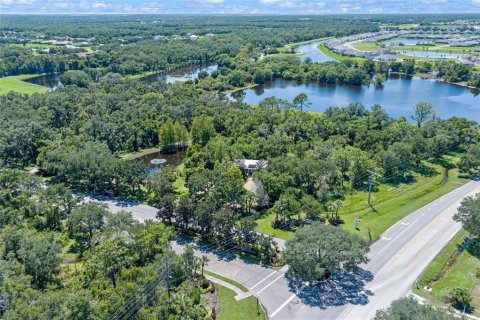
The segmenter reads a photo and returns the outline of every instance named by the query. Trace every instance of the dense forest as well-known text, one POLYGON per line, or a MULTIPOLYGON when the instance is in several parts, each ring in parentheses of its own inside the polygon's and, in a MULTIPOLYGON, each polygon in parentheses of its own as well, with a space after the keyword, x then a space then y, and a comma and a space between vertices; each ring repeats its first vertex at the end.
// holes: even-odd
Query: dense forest
MULTIPOLYGON (((464 175, 474 175, 480 166, 479 125, 474 121, 460 117, 441 119, 429 102, 419 102, 409 117, 393 118, 379 105, 365 106, 359 103, 340 106, 334 104, 321 114, 308 112, 309 98, 301 93, 292 101, 269 97, 253 107, 226 95, 225 91, 278 78, 359 85, 373 83, 390 71, 410 74, 435 70, 448 81, 479 81, 474 69, 449 62, 428 63, 409 61, 386 63, 344 61, 319 64, 292 56, 268 56, 286 43, 379 30, 377 25, 387 21, 379 16, 337 17, 231 17, 227 23, 223 17, 129 16, 82 17, 52 16, 47 24, 44 17, 7 17, 0 24, 1 32, 18 38, 3 37, 0 52, 0 76, 19 74, 59 72, 63 87, 49 93, 28 95, 12 92, 0 96, 0 315, 4 319, 104 319, 114 315, 138 315, 138 319, 208 319, 216 317, 203 296, 211 290, 211 284, 202 277, 205 258, 194 257, 191 246, 181 255, 175 255, 169 244, 175 235, 188 234, 214 247, 219 246, 244 253, 262 264, 281 266, 284 262, 273 238, 256 232, 258 218, 274 214, 274 228, 289 229, 294 217, 303 213, 309 220, 336 225, 342 224, 338 211, 346 197, 367 189, 372 170, 376 172, 374 186, 414 183, 415 175, 433 175, 432 163, 444 165, 444 155, 454 155, 459 159, 456 164, 464 175), (96 52, 82 59, 73 51, 45 55, 32 52, 28 47, 9 45, 39 34, 50 36, 89 38, 96 52), (137 223, 129 212, 112 214, 102 205, 84 202, 83 193, 112 195, 154 205, 160 222, 137 223), (201 73, 196 80, 169 84, 160 80, 152 83, 126 76, 214 62, 220 67, 210 75, 201 73), (143 162, 123 159, 125 154, 148 148, 157 148, 168 154, 186 150, 183 165, 179 167, 168 166, 150 175, 143 162), (258 192, 249 192, 243 187, 249 173, 237 163, 243 159, 257 159, 269 164, 253 175, 258 192), (38 168, 38 176, 27 173, 32 167, 38 168), (186 36, 193 33, 201 37, 195 41, 186 36), (153 40, 156 35, 166 36, 161 40, 153 40), (142 296, 141 304, 132 300, 142 296)), ((434 17, 403 17, 393 17, 389 22, 433 21, 434 17)))

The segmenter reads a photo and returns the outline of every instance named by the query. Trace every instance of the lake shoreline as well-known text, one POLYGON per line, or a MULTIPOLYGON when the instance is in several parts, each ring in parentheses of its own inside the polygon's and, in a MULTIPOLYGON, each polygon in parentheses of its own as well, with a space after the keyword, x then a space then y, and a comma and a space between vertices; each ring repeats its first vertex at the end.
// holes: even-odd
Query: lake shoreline
POLYGON ((406 74, 408 73, 398 72, 390 72, 390 74, 394 74, 398 75, 409 76, 417 77, 423 79, 429 79, 444 83, 446 84, 453 85, 470 89, 477 91, 480 93, 480 88, 474 87, 475 86, 470 86, 467 84, 463 82, 450 82, 440 78, 436 78, 435 76, 423 73, 416 73, 412 75, 406 74))

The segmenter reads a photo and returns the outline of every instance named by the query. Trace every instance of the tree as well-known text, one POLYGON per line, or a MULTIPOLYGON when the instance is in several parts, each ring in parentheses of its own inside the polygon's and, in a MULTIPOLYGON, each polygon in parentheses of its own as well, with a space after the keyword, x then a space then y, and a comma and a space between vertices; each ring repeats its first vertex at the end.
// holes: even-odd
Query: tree
POLYGON ((466 289, 464 288, 455 288, 450 292, 452 306, 453 306, 457 309, 464 311, 469 309, 472 301, 471 293, 466 289))
POLYGON ((316 222, 297 231, 294 238, 287 241, 285 252, 285 260, 289 266, 289 271, 292 275, 297 276, 307 281, 319 280, 327 276, 332 273, 346 271, 353 271, 357 270, 359 264, 368 262, 367 254, 369 249, 367 240, 352 234, 342 229, 316 222))
POLYGON ((177 224, 181 224, 184 229, 187 229, 190 223, 193 222, 195 210, 195 205, 192 200, 189 196, 183 196, 177 201, 175 211, 175 220, 177 224))
POLYGON ((192 143, 202 145, 200 146, 205 146, 210 139, 215 135, 215 130, 212 123, 212 119, 204 115, 197 117, 195 117, 192 123, 191 133, 192 143))
POLYGON ((67 310, 66 320, 97 320, 101 319, 97 307, 93 301, 90 293, 85 290, 76 293, 70 297, 66 304, 67 310))
POLYGON ((139 263, 143 265, 150 261, 154 260, 155 256, 161 253, 167 249, 170 241, 173 237, 174 233, 172 229, 166 226, 162 223, 150 221, 146 221, 146 224, 137 224, 132 229, 134 243, 133 244, 134 252, 137 254, 139 263))
POLYGON ((90 249, 92 246, 92 241, 96 233, 102 231, 104 227, 104 221, 108 212, 105 205, 94 203, 85 203, 74 209, 67 220, 67 226, 70 237, 74 238, 80 245, 85 245, 90 249))
POLYGON ((34 234, 30 234, 21 240, 20 247, 18 254, 19 259, 25 266, 25 272, 31 276, 32 276, 32 281, 38 288, 44 289, 48 282, 53 280, 54 275, 57 271, 62 260, 60 256, 61 250, 61 246, 53 238, 46 236, 34 234))
POLYGON ((439 308, 435 308, 427 304, 421 304, 411 297, 398 299, 392 302, 389 307, 383 310, 377 310, 374 320, 415 320, 419 319, 426 320, 451 320, 458 319, 453 315, 449 314, 446 310, 439 308))
POLYGON ((473 196, 469 196, 463 199, 460 206, 457 211, 454 215, 453 218, 456 222, 460 222, 465 230, 469 232, 474 236, 480 236, 480 193, 473 196))
POLYGON ((177 140, 174 123, 173 124, 173 120, 169 119, 167 122, 160 127, 159 136, 159 142, 161 151, 167 153, 171 153, 176 152, 177 148, 177 143, 176 145, 177 140))
POLYGON ((417 122, 417 126, 420 128, 422 124, 431 119, 435 118, 436 113, 435 109, 430 103, 422 101, 417 104, 415 108, 414 113, 414 114, 410 117, 417 122))
POLYGON ((307 94, 303 93, 299 93, 293 100, 293 103, 298 110, 303 111, 304 108, 308 108, 310 107, 312 103, 308 100, 308 98, 307 94))
POLYGON ((102 275, 111 281, 114 288, 117 286, 116 277, 123 267, 127 266, 131 261, 131 253, 125 243, 119 239, 111 238, 103 241, 95 247, 92 251, 87 253, 85 259, 85 265, 83 271, 87 278, 93 280, 99 275, 102 275))
POLYGON ((386 78, 385 73, 377 73, 375 76, 375 81, 378 85, 382 85, 386 80, 386 78))

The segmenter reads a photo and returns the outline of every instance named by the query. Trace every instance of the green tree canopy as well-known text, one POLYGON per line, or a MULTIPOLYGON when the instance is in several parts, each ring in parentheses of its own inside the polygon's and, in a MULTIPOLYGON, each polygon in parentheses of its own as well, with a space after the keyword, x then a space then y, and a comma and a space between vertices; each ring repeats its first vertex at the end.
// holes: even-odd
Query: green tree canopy
POLYGON ((358 269, 358 265, 368 261, 367 254, 369 250, 368 242, 364 239, 358 236, 352 234, 345 230, 317 222, 298 231, 293 239, 287 241, 285 252, 285 259, 288 265, 290 273, 307 281, 318 280, 331 273, 346 271, 354 271, 358 269))

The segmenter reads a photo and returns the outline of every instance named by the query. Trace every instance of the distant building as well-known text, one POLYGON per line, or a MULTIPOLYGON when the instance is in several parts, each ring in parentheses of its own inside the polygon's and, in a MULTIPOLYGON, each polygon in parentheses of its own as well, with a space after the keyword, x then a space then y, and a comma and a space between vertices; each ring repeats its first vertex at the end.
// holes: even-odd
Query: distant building
POLYGON ((247 175, 252 175, 254 171, 257 171, 266 168, 268 164, 268 162, 264 160, 241 159, 240 159, 235 159, 234 162, 239 168, 246 172, 247 175))

